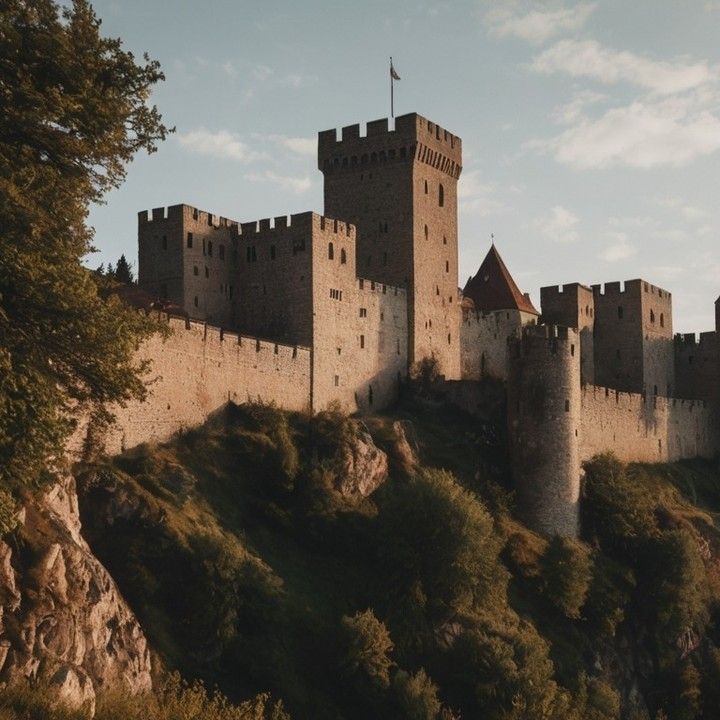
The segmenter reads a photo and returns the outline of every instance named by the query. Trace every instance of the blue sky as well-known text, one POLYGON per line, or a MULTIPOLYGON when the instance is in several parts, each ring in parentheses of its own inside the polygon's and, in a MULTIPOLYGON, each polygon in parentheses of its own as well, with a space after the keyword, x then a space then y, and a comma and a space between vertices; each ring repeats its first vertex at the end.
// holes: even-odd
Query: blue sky
POLYGON ((137 211, 182 202, 241 221, 322 208, 322 180, 315 159, 316 131, 389 116, 388 56, 392 55, 402 80, 396 84, 396 114, 417 111, 463 138, 464 168, 460 184, 460 285, 476 270, 488 248, 490 232, 519 284, 539 302, 539 286, 568 282, 594 283, 643 277, 673 292, 675 330, 688 332, 713 329, 713 302, 720 293, 720 43, 720 0, 608 0, 581 2, 347 0, 160 2, 156 0, 100 0, 94 3, 105 34, 121 37, 128 49, 160 60, 167 78, 152 97, 176 132, 152 155, 138 157, 131 165, 126 183, 90 212, 99 252, 88 260, 91 265, 115 260, 122 252, 135 262, 137 211))

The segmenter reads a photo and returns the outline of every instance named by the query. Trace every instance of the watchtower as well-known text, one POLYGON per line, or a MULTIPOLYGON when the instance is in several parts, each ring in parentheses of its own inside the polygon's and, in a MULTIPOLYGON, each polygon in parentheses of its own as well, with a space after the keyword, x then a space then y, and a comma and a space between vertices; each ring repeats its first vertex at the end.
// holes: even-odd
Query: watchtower
POLYGON ((580 467, 579 432, 581 424, 580 339, 578 329, 546 325, 534 326, 524 327, 521 337, 510 341, 510 372, 508 386, 508 420, 512 467, 519 507, 531 528, 548 535, 577 536, 579 519, 580 467))
POLYGON ((620 282, 610 282, 603 286, 593 285, 595 316, 594 330, 595 382, 601 385, 631 392, 672 396, 675 390, 673 340, 672 325, 672 298, 669 292, 640 279, 627 280, 622 287, 620 282))
POLYGON ((411 363, 432 355, 438 359, 441 371, 449 378, 460 377, 458 277, 457 184, 462 168, 461 139, 419 115, 412 113, 396 118, 394 129, 390 128, 386 119, 369 122, 364 137, 358 124, 344 127, 339 141, 335 129, 319 132, 318 165, 324 176, 324 201, 326 214, 346 220, 357 227, 356 261, 358 275, 374 281, 407 287, 408 292, 408 359, 411 363))

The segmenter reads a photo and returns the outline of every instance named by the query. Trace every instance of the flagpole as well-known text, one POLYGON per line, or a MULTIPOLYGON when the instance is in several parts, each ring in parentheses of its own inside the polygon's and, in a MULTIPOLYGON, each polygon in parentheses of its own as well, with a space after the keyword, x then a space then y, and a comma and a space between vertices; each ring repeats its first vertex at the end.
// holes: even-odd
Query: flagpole
POLYGON ((392 56, 390 56, 390 69, 391 91, 391 118, 394 118, 394 80, 392 72, 392 56))

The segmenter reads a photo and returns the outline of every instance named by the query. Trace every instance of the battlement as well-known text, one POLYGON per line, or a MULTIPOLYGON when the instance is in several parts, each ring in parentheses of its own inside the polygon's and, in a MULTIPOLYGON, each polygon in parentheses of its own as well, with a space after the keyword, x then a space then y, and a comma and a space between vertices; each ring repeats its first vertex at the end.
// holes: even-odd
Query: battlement
POLYGON ((714 331, 699 332, 699 339, 697 333, 678 333, 674 335, 675 344, 684 350, 695 349, 702 350, 703 348, 710 347, 714 348, 717 337, 717 333, 714 331))
POLYGON ((337 129, 321 131, 318 135, 318 168, 324 172, 351 170, 366 166, 391 162, 405 162, 416 159, 427 163, 456 178, 461 174, 462 144, 460 138, 414 112, 396 118, 394 129, 390 129, 388 118, 367 122, 364 136, 359 123, 343 127, 339 139, 337 129))
POLYGON ((604 284, 596 284, 592 285, 593 292, 596 297, 600 296, 613 297, 611 296, 626 295, 635 297, 639 297, 644 293, 655 295, 661 299, 670 300, 672 296, 670 292, 641 279, 632 279, 632 280, 608 282, 604 284))
POLYGON ((148 211, 139 211, 138 216, 139 226, 143 225, 171 220, 173 221, 192 220, 216 229, 227 228, 234 229, 239 225, 238 221, 234 220, 215 214, 207 212, 186 204, 178 204, 172 206, 156 208, 148 211))
POLYGON ((592 287, 575 282, 561 285, 551 286, 546 286, 541 288, 541 300, 546 297, 551 298, 561 295, 576 294, 581 290, 592 292, 592 287))
POLYGON ((357 278, 358 290, 366 292, 375 292, 379 294, 385 294, 404 297, 407 295, 407 291, 405 287, 401 286, 395 286, 364 278, 357 278))
POLYGON ((548 339, 571 340, 577 341, 579 336, 577 329, 553 324, 530 324, 523 327, 522 334, 524 338, 539 338, 548 339))
POLYGON ((350 223, 321 215, 310 211, 294 214, 287 216, 281 216, 240 223, 240 239, 255 239, 259 236, 273 237, 276 233, 280 233, 290 229, 303 232, 311 233, 314 227, 319 229, 323 232, 344 235, 351 239, 356 239, 356 227, 350 223))

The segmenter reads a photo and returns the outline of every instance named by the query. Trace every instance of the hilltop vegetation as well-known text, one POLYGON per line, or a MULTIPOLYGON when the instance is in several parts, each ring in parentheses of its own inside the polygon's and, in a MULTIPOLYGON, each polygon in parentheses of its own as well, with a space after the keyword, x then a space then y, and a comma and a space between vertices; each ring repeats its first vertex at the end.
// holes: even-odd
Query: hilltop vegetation
POLYGON ((368 419, 365 427, 335 411, 310 417, 252 405, 233 409, 225 418, 162 446, 142 447, 115 460, 85 467, 79 475, 83 520, 91 546, 113 575, 167 666, 218 688, 235 702, 268 691, 296 718, 590 718, 714 718, 720 677, 716 511, 720 506, 717 468, 702 462, 668 466, 623 466, 610 457, 599 457, 587 467, 582 541, 540 539, 515 518, 499 441, 493 432, 449 408, 411 400, 391 415, 368 419), (368 497, 346 490, 338 460, 348 447, 355 453, 367 429, 389 458, 388 479, 368 497))

